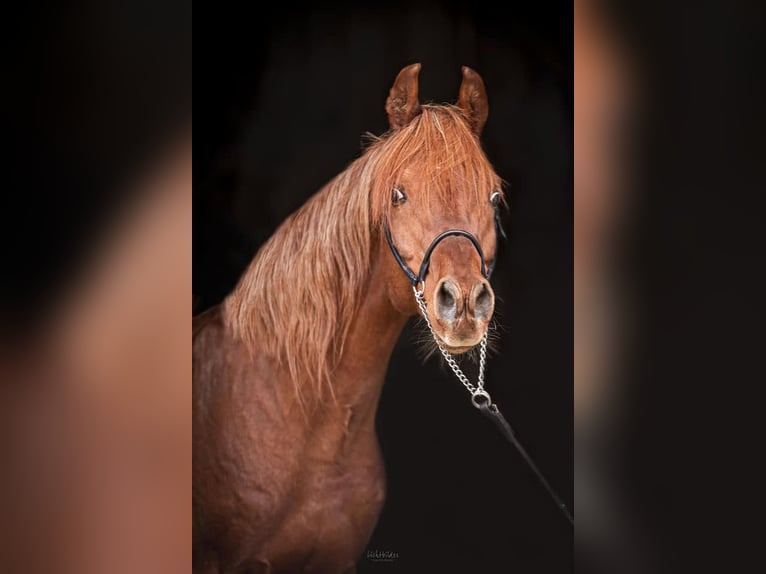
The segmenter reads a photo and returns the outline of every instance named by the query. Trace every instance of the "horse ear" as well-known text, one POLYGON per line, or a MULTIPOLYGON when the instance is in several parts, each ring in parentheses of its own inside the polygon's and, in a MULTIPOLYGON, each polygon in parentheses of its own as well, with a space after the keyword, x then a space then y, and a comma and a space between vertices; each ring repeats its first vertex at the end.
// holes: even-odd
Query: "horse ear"
POLYGON ((478 136, 480 135, 488 117, 488 102, 484 83, 480 75, 475 71, 467 66, 462 66, 462 73, 463 77, 459 92, 459 97, 457 105, 464 111, 474 133, 478 136))
POLYGON ((386 102, 386 108, 391 128, 396 129, 402 128, 410 122, 421 111, 418 99, 418 77, 421 67, 421 63, 416 63, 403 68, 399 73, 391 89, 386 102))

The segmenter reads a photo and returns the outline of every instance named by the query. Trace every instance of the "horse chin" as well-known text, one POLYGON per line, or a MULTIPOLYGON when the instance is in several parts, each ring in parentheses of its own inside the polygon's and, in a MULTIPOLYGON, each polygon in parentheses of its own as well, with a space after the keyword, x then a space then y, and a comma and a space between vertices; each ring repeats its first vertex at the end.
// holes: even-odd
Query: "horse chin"
POLYGON ((458 345, 448 343, 443 336, 437 335, 438 341, 441 346, 449 353, 455 355, 463 354, 468 352, 475 348, 480 343, 481 339, 478 339, 476 342, 468 344, 463 344, 462 340, 458 345))
POLYGON ((454 347, 442 344, 442 345, 446 351, 453 355, 457 355, 466 353, 473 349, 476 345, 470 346, 454 347))

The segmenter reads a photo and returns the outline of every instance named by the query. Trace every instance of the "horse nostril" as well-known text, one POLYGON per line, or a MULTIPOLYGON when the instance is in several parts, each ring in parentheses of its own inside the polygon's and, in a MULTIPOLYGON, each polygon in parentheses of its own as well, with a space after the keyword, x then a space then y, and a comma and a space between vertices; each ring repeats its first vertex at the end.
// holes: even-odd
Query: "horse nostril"
POLYGON ((486 283, 482 282, 474 290, 474 303, 473 308, 475 317, 483 319, 488 318, 491 314, 493 310, 493 297, 491 292, 486 283))
POLYGON ((445 280, 439 286, 436 293, 436 301, 437 311, 440 318, 447 321, 453 321, 457 314, 457 302, 450 284, 445 280))

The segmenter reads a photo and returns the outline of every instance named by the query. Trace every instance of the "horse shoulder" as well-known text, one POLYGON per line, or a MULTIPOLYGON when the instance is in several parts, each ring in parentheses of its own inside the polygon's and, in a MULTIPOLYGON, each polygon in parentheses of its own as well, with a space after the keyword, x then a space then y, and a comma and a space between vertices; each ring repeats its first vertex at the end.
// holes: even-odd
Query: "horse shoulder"
POLYGON ((279 513, 279 504, 285 499, 279 491, 281 474, 262 453, 268 433, 259 422, 261 418, 259 410, 262 379, 268 376, 269 362, 244 348, 232 335, 225 325, 220 307, 215 307, 195 318, 193 324, 193 441, 194 445, 193 488, 196 540, 213 540, 218 553, 230 554, 246 540, 251 543, 258 533, 254 531, 254 524, 266 529, 272 517, 279 513))

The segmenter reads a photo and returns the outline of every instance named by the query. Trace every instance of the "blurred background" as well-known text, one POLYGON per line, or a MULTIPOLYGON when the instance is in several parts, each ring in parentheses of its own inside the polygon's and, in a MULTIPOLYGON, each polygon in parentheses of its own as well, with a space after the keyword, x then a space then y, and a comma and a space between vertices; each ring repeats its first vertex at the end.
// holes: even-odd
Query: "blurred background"
POLYGON ((190 509, 191 444, 190 405, 191 356, 189 338, 191 326, 191 5, 175 2, 64 2, 39 5, 15 4, 4 9, 2 114, 6 148, 2 156, 0 270, 0 572, 83 574, 187 573, 191 570, 190 509))
POLYGON ((765 140, 763 67, 765 6, 743 2, 709 2, 683 6, 670 2, 574 2, 574 146, 575 441, 576 571, 615 572, 703 572, 746 571, 763 561, 758 526, 747 518, 759 516, 763 504, 756 497, 764 480, 759 467, 761 404, 750 392, 766 379, 762 359, 764 307, 763 238, 765 140))
MULTIPOLYGON (((490 114, 482 139, 488 157, 507 184, 510 209, 504 216, 509 241, 504 245, 493 277, 501 335, 497 352, 489 359, 487 387, 533 457, 570 507, 573 502, 572 291, 572 4, 509 3, 501 12, 474 2, 395 2, 372 6, 347 3, 301 10, 292 4, 272 7, 266 18, 258 8, 223 8, 219 3, 196 5, 195 56, 193 283, 195 314, 220 301, 232 288, 259 247, 290 213, 359 155, 364 133, 380 134, 388 129, 384 103, 397 72, 405 65, 421 61, 420 101, 455 102, 464 64, 480 72, 487 86, 490 114)), ((463 388, 435 357, 423 365, 412 330, 406 330, 394 352, 379 409, 377 425, 388 475, 388 499, 368 550, 398 554, 392 563, 360 559, 359 572, 571 572, 573 531, 518 454, 470 404, 463 388)))
POLYGON ((617 572, 652 572, 656 566, 648 555, 646 534, 637 523, 635 503, 617 474, 616 460, 621 450, 620 442, 630 404, 626 395, 626 356, 636 342, 635 293, 626 277, 624 261, 628 258, 628 228, 635 223, 635 188, 631 185, 637 169, 631 146, 637 134, 636 113, 640 100, 641 83, 635 60, 618 26, 619 20, 604 4, 592 1, 579 1, 574 4, 574 257, 574 292, 575 504, 578 521, 575 533, 578 571, 617 572))

